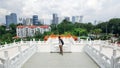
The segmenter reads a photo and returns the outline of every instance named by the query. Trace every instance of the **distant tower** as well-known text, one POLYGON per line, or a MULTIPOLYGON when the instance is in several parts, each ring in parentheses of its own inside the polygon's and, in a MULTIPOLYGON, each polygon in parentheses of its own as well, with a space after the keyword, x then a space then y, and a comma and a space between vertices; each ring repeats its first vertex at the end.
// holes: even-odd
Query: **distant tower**
POLYGON ((27 18, 23 20, 23 24, 26 25, 32 25, 33 21, 32 18, 27 18))
POLYGON ((12 22, 11 23, 17 24, 17 17, 16 13, 11 13, 10 16, 11 16, 11 20, 12 22))
POLYGON ((33 25, 39 25, 38 19, 38 15, 33 15, 33 25))
POLYGON ((72 23, 75 23, 75 16, 72 16, 72 23))
POLYGON ((17 17, 16 13, 11 13, 10 15, 6 15, 5 17, 6 21, 6 26, 9 27, 9 25, 13 23, 16 24, 17 24, 17 17))
POLYGON ((76 23, 82 23, 83 19, 83 16, 72 16, 72 23, 78 22, 76 23))
POLYGON ((65 17, 65 20, 70 21, 70 17, 65 17))
POLYGON ((94 25, 98 24, 97 23, 96 19, 94 22, 94 25))
POLYGON ((6 17, 6 25, 8 28, 11 23, 11 19, 10 15, 6 15, 5 19, 6 17))
POLYGON ((79 22, 82 23, 83 21, 83 16, 80 16, 80 18, 79 22))
POLYGON ((58 23, 58 18, 57 14, 54 13, 53 16, 52 24, 53 24, 57 25, 58 23))

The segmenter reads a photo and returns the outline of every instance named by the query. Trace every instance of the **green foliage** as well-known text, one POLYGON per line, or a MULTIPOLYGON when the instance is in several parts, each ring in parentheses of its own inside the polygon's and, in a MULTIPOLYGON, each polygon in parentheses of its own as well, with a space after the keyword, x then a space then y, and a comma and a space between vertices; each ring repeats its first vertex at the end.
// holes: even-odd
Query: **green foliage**
POLYGON ((73 34, 77 36, 87 36, 87 30, 82 28, 76 28, 73 30, 73 34))
POLYGON ((107 31, 107 33, 120 34, 120 18, 114 18, 112 19, 111 19, 107 22, 99 23, 101 24, 96 25, 96 28, 98 28, 102 29, 102 33, 106 33, 107 31))
POLYGON ((101 33, 103 31, 100 29, 93 29, 95 30, 91 30, 91 33, 96 35, 101 33))
POLYGON ((107 40, 111 38, 111 35, 102 34, 99 38, 99 39, 103 40, 107 40))
POLYGON ((2 35, 6 33, 6 27, 2 25, 1 27, 0 25, 0 38, 1 36, 2 35))
POLYGON ((90 23, 76 23, 74 24, 75 28, 82 28, 87 30, 87 32, 91 32, 89 31, 95 27, 90 23))
POLYGON ((74 25, 72 24, 73 23, 66 20, 64 20, 57 26, 58 28, 57 27, 59 34, 64 34, 66 32, 70 32, 74 29, 74 25))
POLYGON ((16 34, 16 25, 14 24, 10 24, 10 26, 9 30, 6 30, 6 26, 0 26, 0 44, 2 44, 2 45, 6 43, 4 42, 11 43, 12 43, 14 39, 11 37, 14 37, 16 34))

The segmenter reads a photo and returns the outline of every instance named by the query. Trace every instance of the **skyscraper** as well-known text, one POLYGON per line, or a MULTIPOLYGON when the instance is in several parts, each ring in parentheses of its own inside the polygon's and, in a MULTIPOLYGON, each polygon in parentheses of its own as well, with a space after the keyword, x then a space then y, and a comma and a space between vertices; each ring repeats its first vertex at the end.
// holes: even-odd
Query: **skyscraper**
POLYGON ((82 23, 83 21, 83 16, 80 16, 80 18, 79 22, 82 23))
POLYGON ((53 16, 52 24, 53 24, 57 25, 58 23, 58 18, 57 14, 54 13, 53 16))
POLYGON ((24 18, 23 21, 23 25, 33 25, 33 19, 31 18, 24 18))
POLYGON ((10 14, 12 23, 17 24, 17 17, 16 13, 12 13, 10 14))
POLYGON ((75 16, 72 16, 72 23, 75 23, 75 16))
POLYGON ((11 13, 10 15, 6 15, 5 19, 6 17, 6 26, 9 27, 9 25, 13 23, 16 24, 17 24, 17 17, 16 13, 11 13))
POLYGON ((84 16, 72 16, 72 23, 78 22, 76 23, 82 23, 83 17, 84 16))
POLYGON ((38 15, 33 15, 33 25, 39 25, 40 23, 38 21, 38 15))
POLYGON ((10 15, 6 15, 5 19, 6 17, 6 25, 8 28, 11 23, 11 19, 10 15))
POLYGON ((70 21, 70 17, 65 17, 65 20, 70 21))

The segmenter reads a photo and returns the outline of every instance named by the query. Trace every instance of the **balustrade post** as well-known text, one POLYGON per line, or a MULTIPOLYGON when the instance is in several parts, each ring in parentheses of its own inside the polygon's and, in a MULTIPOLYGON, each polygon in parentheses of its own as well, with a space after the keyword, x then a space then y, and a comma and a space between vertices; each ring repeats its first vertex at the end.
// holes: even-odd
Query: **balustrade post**
POLYGON ((93 47, 92 41, 90 38, 90 45, 92 45, 93 47))
POLYGON ((15 46, 16 42, 15 44, 15 40, 14 39, 13 46, 15 46))
POLYGON ((110 67, 115 68, 116 68, 116 47, 114 47, 113 50, 113 54, 111 58, 111 64, 112 66, 110 67))
POLYGON ((102 48, 104 46, 100 45, 99 45, 99 51, 101 54, 102 48))
POLYGON ((21 47, 23 44, 23 40, 21 38, 20 45, 21 47))
POLYGON ((2 45, 0 43, 0 48, 2 48, 2 45))
POLYGON ((29 43, 29 47, 32 46, 32 38, 29 43))
POLYGON ((39 43, 41 43, 41 40, 39 38, 39 43))
POLYGON ((5 62, 4 63, 4 68, 9 68, 9 60, 8 51, 4 51, 5 62))
POLYGON ((7 43, 6 41, 4 46, 7 47, 8 47, 7 43))
POLYGON ((22 53, 21 46, 18 46, 18 50, 21 54, 21 51, 22 53))
POLYGON ((99 45, 99 59, 100 57, 99 62, 101 62, 103 64, 104 64, 103 61, 101 61, 101 57, 102 57, 101 53, 102 49, 102 45, 99 45))

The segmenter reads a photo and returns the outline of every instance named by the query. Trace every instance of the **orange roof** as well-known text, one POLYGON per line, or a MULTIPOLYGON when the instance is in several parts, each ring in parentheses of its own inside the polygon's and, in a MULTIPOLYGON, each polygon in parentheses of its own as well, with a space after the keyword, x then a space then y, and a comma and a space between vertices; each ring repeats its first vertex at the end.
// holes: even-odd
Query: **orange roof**
POLYGON ((25 26, 20 26, 22 25, 18 26, 16 27, 18 28, 25 28, 25 26))
POLYGON ((41 26, 39 27, 41 28, 49 28, 49 26, 45 25, 41 26))
POLYGON ((44 39, 44 41, 48 41, 47 40, 49 37, 50 36, 45 36, 44 39))
POLYGON ((18 36, 14 36, 16 37, 12 37, 15 39, 20 38, 18 36))
POLYGON ((26 26, 29 28, 36 28, 38 26, 33 26, 35 25, 31 26, 26 26))
POLYGON ((62 38, 69 38, 73 36, 69 34, 67 35, 57 35, 51 34, 50 36, 51 38, 55 38, 59 36, 62 38))

